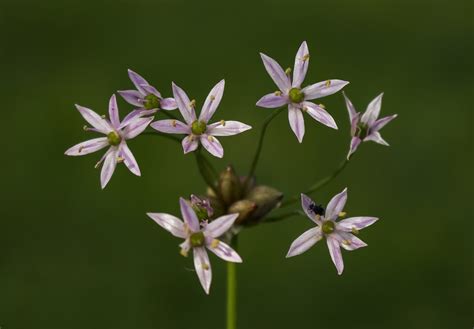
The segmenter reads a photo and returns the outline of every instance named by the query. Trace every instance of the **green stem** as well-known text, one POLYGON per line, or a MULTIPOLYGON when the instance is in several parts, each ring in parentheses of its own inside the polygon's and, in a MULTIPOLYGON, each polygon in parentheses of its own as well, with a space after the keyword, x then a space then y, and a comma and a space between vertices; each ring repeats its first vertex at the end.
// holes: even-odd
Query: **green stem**
POLYGON ((214 181, 212 177, 212 173, 209 170, 205 163, 205 159, 201 152, 201 148, 200 147, 194 152, 198 169, 202 177, 208 186, 217 194, 217 193, 214 181))
MULTIPOLYGON (((349 160, 345 159, 332 174, 320 180, 308 188, 304 193, 305 194, 309 195, 315 192, 330 182, 340 174, 344 169, 349 162, 349 160)), ((282 203, 280 208, 282 208, 292 204, 300 199, 300 195, 295 195, 282 203)))
POLYGON ((268 116, 267 117, 263 122, 260 134, 258 145, 248 174, 244 183, 244 187, 245 186, 254 174, 257 166, 262 148, 266 130, 271 121, 279 114, 284 110, 284 108, 280 108, 275 111, 268 116))
MULTIPOLYGON (((236 263, 228 262, 227 265, 227 322, 226 329, 237 329, 237 295, 236 297, 237 291, 237 282, 236 263)), ((231 241, 231 245, 233 249, 237 251, 237 236, 234 236, 231 241)))

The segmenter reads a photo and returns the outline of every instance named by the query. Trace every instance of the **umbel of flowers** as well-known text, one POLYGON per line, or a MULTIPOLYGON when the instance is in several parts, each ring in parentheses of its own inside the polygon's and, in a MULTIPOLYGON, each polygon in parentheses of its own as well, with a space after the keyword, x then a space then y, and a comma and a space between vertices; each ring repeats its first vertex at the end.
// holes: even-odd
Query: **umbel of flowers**
POLYGON ((302 87, 309 68, 310 55, 307 44, 303 42, 296 53, 293 68, 283 69, 273 58, 260 53, 264 67, 278 89, 262 97, 255 104, 260 107, 273 109, 262 124, 256 150, 251 160, 249 172, 239 174, 231 165, 218 172, 202 150, 219 159, 224 156, 224 149, 218 138, 237 135, 251 129, 250 125, 237 121, 224 119, 216 121, 211 120, 218 109, 225 90, 225 81, 221 80, 210 91, 197 116, 195 100, 176 84, 172 83, 173 97, 165 97, 143 77, 129 69, 128 74, 135 89, 117 91, 133 108, 121 121, 115 95, 109 99, 108 118, 80 105, 75 106, 89 126, 84 126, 85 131, 104 135, 80 143, 68 149, 65 154, 71 156, 80 156, 107 149, 95 166, 102 166, 100 177, 101 187, 105 188, 112 176, 117 164, 123 163, 136 177, 141 175, 139 166, 129 146, 129 142, 140 135, 146 134, 164 137, 181 144, 184 154, 193 153, 200 174, 206 184, 200 195, 191 195, 189 199, 179 197, 181 219, 171 214, 160 212, 147 212, 148 216, 160 226, 182 241, 179 245, 181 256, 192 255, 197 276, 206 294, 210 293, 212 278, 211 262, 208 255, 209 251, 228 263, 227 329, 236 328, 235 296, 236 264, 242 262, 242 257, 238 254, 236 241, 240 230, 264 223, 271 223, 296 215, 305 215, 315 225, 291 243, 286 257, 293 257, 306 251, 321 240, 325 240, 331 257, 338 274, 342 274, 344 266, 341 249, 352 251, 368 245, 359 238, 360 230, 376 222, 378 218, 370 216, 346 217, 344 210, 347 198, 347 188, 332 198, 326 207, 313 201, 310 197, 335 178, 347 165, 362 142, 371 141, 384 145, 389 145, 381 136, 380 130, 398 115, 391 115, 379 119, 382 102, 382 93, 371 101, 363 114, 357 111, 348 97, 344 94, 351 129, 347 155, 342 163, 328 176, 302 189, 302 195, 284 197, 284 193, 274 186, 277 182, 259 183, 255 174, 267 129, 274 118, 287 108, 289 125, 299 143, 303 142, 305 130, 304 114, 330 128, 339 129, 329 110, 322 104, 315 104, 314 100, 335 94, 350 83, 339 79, 329 79, 302 87), (301 199, 301 207, 291 209, 301 199), (279 209, 290 208, 286 213, 279 209))

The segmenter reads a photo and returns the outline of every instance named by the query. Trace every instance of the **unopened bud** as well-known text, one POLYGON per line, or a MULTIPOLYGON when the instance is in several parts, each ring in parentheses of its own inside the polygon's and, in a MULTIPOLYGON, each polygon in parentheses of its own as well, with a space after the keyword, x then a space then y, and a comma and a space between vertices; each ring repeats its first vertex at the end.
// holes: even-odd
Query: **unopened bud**
POLYGON ((248 200, 239 200, 231 205, 228 210, 228 213, 238 213, 239 215, 235 222, 236 224, 240 224, 242 223, 251 216, 253 212, 257 209, 257 206, 255 202, 248 200))
POLYGON ((219 189, 220 195, 223 201, 227 205, 229 205, 236 201, 240 199, 242 190, 241 183, 239 178, 236 174, 232 166, 228 166, 220 175, 219 182, 219 189))
POLYGON ((246 199, 252 201, 258 206, 251 216, 251 221, 258 221, 267 215, 272 210, 279 206, 280 202, 283 197, 283 193, 271 187, 262 185, 255 187, 250 191, 246 197, 246 199))

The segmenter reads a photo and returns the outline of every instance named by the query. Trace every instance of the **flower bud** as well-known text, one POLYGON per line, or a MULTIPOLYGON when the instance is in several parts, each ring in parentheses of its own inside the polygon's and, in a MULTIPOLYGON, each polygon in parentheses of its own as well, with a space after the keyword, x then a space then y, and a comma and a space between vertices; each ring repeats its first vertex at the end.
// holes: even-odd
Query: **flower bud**
POLYGON ((271 187, 260 185, 262 186, 257 186, 250 191, 246 198, 247 199, 254 202, 257 206, 257 207, 250 217, 248 221, 256 222, 266 216, 269 212, 278 207, 283 197, 283 193, 271 187))
POLYGON ((220 175, 219 182, 219 191, 223 202, 227 205, 229 205, 236 201, 240 199, 242 191, 242 187, 241 184, 240 179, 236 174, 232 166, 228 166, 220 175))
POLYGON ((228 213, 239 213, 239 215, 235 222, 236 224, 240 224, 242 223, 251 216, 253 212, 257 209, 257 206, 255 202, 248 200, 239 200, 231 205, 228 210, 228 213))

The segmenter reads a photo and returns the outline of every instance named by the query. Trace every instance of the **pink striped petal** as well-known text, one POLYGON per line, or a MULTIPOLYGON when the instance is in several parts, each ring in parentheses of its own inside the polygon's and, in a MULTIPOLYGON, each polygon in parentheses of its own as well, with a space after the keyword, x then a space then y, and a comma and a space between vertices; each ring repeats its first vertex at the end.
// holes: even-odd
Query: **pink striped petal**
POLYGON ((217 122, 207 126, 207 134, 215 136, 230 136, 238 134, 246 131, 252 128, 251 126, 245 124, 238 121, 227 121, 221 120, 223 121, 217 122))
POLYGON ((336 195, 332 198, 327 206, 326 211, 325 218, 329 220, 334 220, 338 218, 339 213, 343 210, 347 200, 347 188, 345 188, 342 192, 336 195))
POLYGON ((304 94, 304 100, 310 100, 320 98, 336 93, 349 83, 349 82, 341 80, 333 79, 334 80, 329 80, 316 83, 308 86, 302 89, 302 91, 304 94))
POLYGON ((124 163, 127 167, 133 174, 137 176, 141 176, 141 173, 137 162, 133 154, 129 148, 125 141, 124 140, 121 144, 120 149, 120 156, 124 159, 124 163))
POLYGON ((115 130, 119 129, 120 123, 119 116, 119 112, 117 103, 115 95, 116 94, 112 95, 109 101, 109 117, 113 127, 114 127, 115 130))
POLYGON ((355 217, 347 218, 342 220, 337 223, 337 228, 341 230, 349 232, 353 229, 360 230, 371 225, 379 219, 375 217, 359 216, 360 217, 355 217))
POLYGON ((265 108, 277 108, 289 103, 288 96, 281 94, 283 95, 275 95, 275 93, 271 93, 262 97, 256 104, 257 106, 265 108))
POLYGON ((128 72, 128 74, 130 79, 137 89, 142 95, 146 95, 147 93, 143 88, 142 86, 145 85, 149 85, 149 83, 141 76, 135 72, 129 69, 128 72))
POLYGON ((122 129, 129 125, 133 122, 138 119, 142 119, 144 117, 152 115, 157 112, 155 111, 157 110, 147 110, 143 108, 139 109, 136 109, 127 114, 120 124, 119 128, 122 129))
POLYGON ((161 109, 166 110, 174 110, 177 108, 177 104, 174 98, 164 98, 160 100, 160 105, 161 109))
POLYGON ((350 145, 350 149, 347 156, 348 161, 352 155, 352 153, 353 155, 362 141, 359 137, 352 137, 350 145))
POLYGON ((342 93, 344 97, 347 110, 348 110, 350 122, 352 123, 357 115, 356 109, 355 108, 351 101, 347 96, 344 91, 342 93))
POLYGON ((224 150, 219 140, 211 135, 204 134, 200 136, 200 139, 201 143, 206 150, 213 155, 219 158, 222 158, 224 154, 224 150))
POLYGON ((338 128, 336 123, 332 116, 324 109, 320 106, 310 102, 303 102, 303 104, 302 104, 304 108, 311 117, 317 121, 329 127, 337 130, 338 128))
POLYGON ((214 253, 215 255, 224 260, 230 262, 236 263, 240 263, 243 261, 242 260, 238 253, 228 245, 225 243, 221 241, 217 240, 213 240, 212 244, 207 245, 207 249, 214 253))
POLYGON ((192 124, 196 119, 195 109, 191 106, 191 102, 186 94, 183 89, 182 89, 173 82, 172 84, 173 94, 179 110, 185 120, 187 124, 192 124))
POLYGON ((291 88, 290 80, 281 67, 275 60, 264 54, 260 53, 262 60, 266 70, 279 89, 285 93, 291 88))
POLYGON ((169 214, 163 213, 147 213, 147 215, 159 225, 163 228, 168 231, 173 235, 180 238, 186 238, 186 235, 183 221, 176 217, 169 214))
POLYGON ((342 274, 344 267, 343 259, 342 256, 339 243, 337 239, 330 235, 326 237, 327 244, 331 258, 335 266, 336 266, 337 272, 340 276, 342 274))
POLYGON ((301 235, 292 243, 286 256, 287 258, 302 254, 310 248, 320 240, 322 239, 322 233, 320 227, 315 227, 308 230, 301 235))
POLYGON ((306 215, 315 223, 319 225, 321 225, 321 220, 315 214, 311 209, 310 211, 310 206, 314 203, 312 199, 306 195, 302 193, 301 196, 301 205, 306 215))
POLYGON ((180 207, 184 222, 188 225, 191 230, 191 231, 196 232, 200 231, 200 227, 198 218, 196 214, 192 208, 189 204, 184 198, 180 197, 180 207))
POLYGON ((212 271, 211 266, 208 255, 204 247, 198 247, 193 249, 194 259, 194 266, 200 282, 206 294, 209 294, 210 287, 212 279, 212 271))
POLYGON ((153 117, 148 118, 148 117, 144 118, 136 119, 125 127, 123 131, 123 137, 126 139, 133 139, 145 130, 149 124, 153 121, 153 117))
POLYGON ((370 102, 364 114, 363 114, 361 118, 361 122, 366 124, 370 126, 376 121, 379 116, 381 108, 383 93, 379 95, 374 99, 370 102))
POLYGON ((123 91, 118 91, 118 92, 126 102, 130 104, 135 106, 142 107, 143 105, 143 95, 139 91, 133 90, 121 90, 123 91))
POLYGON ((352 251, 367 246, 367 244, 353 234, 346 232, 339 232, 335 234, 333 234, 334 237, 338 236, 337 239, 339 242, 340 246, 342 246, 345 250, 352 251))
POLYGON ((102 167, 100 179, 102 188, 103 190, 110 180, 115 170, 117 162, 118 152, 118 148, 114 147, 111 147, 107 153, 102 167))
POLYGON ((154 87, 148 84, 142 84, 141 86, 146 93, 148 96, 148 94, 152 94, 160 98, 161 98, 161 95, 159 91, 154 87))
POLYGON ((189 135, 184 138, 182 142, 182 145, 184 153, 185 154, 196 150, 199 144, 198 141, 197 137, 192 136, 194 135, 189 135))
POLYGON ((371 131, 378 131, 382 128, 387 124, 398 116, 397 114, 393 114, 395 115, 388 116, 375 121, 373 125, 370 127, 371 131))
POLYGON ((154 122, 150 125, 152 128, 156 130, 164 133, 181 134, 190 134, 191 130, 189 126, 184 123, 181 122, 176 120, 166 119, 168 120, 161 120, 154 122))
POLYGON ((229 215, 225 215, 218 218, 212 221, 206 226, 205 231, 210 237, 215 238, 219 237, 228 231, 232 226, 239 215, 240 214, 231 214, 229 215))
POLYGON ((304 120, 303 115, 300 109, 290 104, 289 107, 288 115, 289 123, 291 128, 295 134, 300 144, 302 142, 305 132, 304 120))
POLYGON ((96 113, 90 109, 81 106, 76 104, 77 109, 86 121, 98 131, 102 133, 107 134, 115 129, 104 119, 96 113))
POLYGON ((69 156, 80 156, 92 153, 108 146, 109 145, 108 141, 106 137, 99 137, 101 138, 97 138, 82 142, 66 150, 65 154, 69 156))
POLYGON ((309 52, 306 41, 304 41, 297 52, 294 65, 293 78, 292 87, 296 87, 299 88, 304 80, 306 75, 309 64, 309 52))
POLYGON ((377 143, 382 145, 389 146, 389 145, 381 136, 379 132, 372 132, 371 134, 366 137, 365 137, 363 141, 373 141, 377 143))
POLYGON ((225 84, 225 80, 222 80, 214 86, 207 97, 202 108, 200 115, 199 120, 203 121, 207 123, 213 115, 221 101, 223 95, 225 84))

